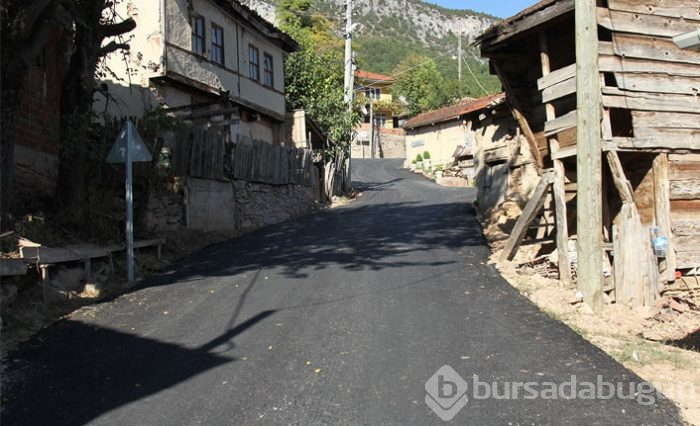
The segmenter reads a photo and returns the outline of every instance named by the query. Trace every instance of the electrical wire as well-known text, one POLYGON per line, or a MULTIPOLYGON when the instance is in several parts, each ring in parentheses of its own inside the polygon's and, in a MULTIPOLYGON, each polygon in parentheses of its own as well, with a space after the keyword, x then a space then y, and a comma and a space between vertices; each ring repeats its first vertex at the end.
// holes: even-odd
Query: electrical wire
POLYGON ((489 95, 488 91, 485 89, 478 79, 475 74, 472 70, 468 62, 465 57, 462 57, 462 59, 470 73, 478 85, 484 93, 485 95, 489 95))

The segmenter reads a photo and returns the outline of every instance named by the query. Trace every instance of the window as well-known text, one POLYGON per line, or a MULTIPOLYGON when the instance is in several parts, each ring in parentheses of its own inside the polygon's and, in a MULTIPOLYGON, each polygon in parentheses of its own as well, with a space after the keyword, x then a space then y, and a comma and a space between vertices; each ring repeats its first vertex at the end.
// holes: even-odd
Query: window
POLYGON ((249 74, 250 78, 256 81, 260 81, 259 51, 258 48, 254 47, 253 45, 249 45, 249 74))
POLYGON ((375 113, 374 118, 376 128, 377 127, 383 128, 386 127, 387 123, 387 117, 386 113, 375 113))
POLYGON ((192 23, 192 51, 197 54, 204 55, 205 53, 205 23, 204 18, 199 16, 194 16, 192 23))
POLYGON ((273 61, 273 57, 265 52, 264 57, 264 76, 263 85, 270 87, 274 87, 274 80, 273 61))
POLYGON ((367 87, 369 88, 365 88, 365 94, 368 99, 370 99, 379 100, 381 95, 381 91, 379 88, 367 87))
POLYGON ((211 60, 216 63, 223 65, 225 64, 224 57, 224 33, 223 28, 213 23, 212 24, 212 29, 211 33, 212 37, 211 48, 211 60))

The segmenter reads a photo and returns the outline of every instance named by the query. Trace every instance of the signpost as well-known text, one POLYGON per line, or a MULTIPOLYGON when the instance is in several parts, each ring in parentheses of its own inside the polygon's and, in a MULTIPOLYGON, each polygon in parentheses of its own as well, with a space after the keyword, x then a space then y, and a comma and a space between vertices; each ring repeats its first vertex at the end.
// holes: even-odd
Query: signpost
POLYGON ((134 281, 133 226, 133 189, 132 166, 132 162, 150 162, 152 157, 148 149, 132 123, 131 120, 127 120, 106 159, 106 163, 125 163, 126 169, 126 236, 127 242, 126 246, 127 260, 127 279, 129 283, 134 281))

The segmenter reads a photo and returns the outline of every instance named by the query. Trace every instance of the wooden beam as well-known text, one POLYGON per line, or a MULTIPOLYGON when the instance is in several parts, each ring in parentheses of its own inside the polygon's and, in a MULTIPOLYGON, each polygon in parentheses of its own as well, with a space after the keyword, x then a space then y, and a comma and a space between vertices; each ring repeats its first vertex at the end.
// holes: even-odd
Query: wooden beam
POLYGON ((555 19, 570 12, 574 9, 574 0, 562 0, 540 11, 531 14, 511 23, 498 25, 497 30, 484 35, 478 41, 481 45, 481 50, 486 51, 503 42, 515 36, 523 33, 539 25, 550 22, 555 19))
POLYGON ((526 233, 530 224, 535 218, 540 210, 543 206, 547 190, 553 179, 553 172, 550 171, 543 173, 537 186, 533 192, 520 217, 516 223, 513 229, 506 245, 500 257, 501 260, 512 260, 526 233))
POLYGON ((496 61, 492 61, 491 63, 506 91, 507 99, 510 104, 513 115, 515 119, 518 123, 529 145, 532 155, 535 160, 536 167, 539 175, 543 164, 537 141, 523 113, 519 103, 507 78, 496 61))
POLYGON ((667 154, 658 154, 653 163, 654 193, 654 201, 656 225, 660 230, 660 235, 669 237, 669 247, 665 261, 665 273, 664 280, 668 282, 675 282, 676 258, 674 248, 672 231, 670 213, 670 197, 669 174, 669 162, 667 154))
POLYGON ((596 3, 589 0, 575 0, 575 24, 577 68, 576 72, 577 114, 577 181, 578 187, 577 196, 578 286, 584 297, 584 301, 595 312, 601 312, 603 308, 602 241, 602 198, 601 147, 602 143, 601 130, 601 97, 598 66, 598 43, 596 3))
MULTIPOLYGON (((570 262, 568 252, 568 242, 569 238, 566 199, 565 180, 565 169, 562 161, 554 158, 554 175, 552 185, 555 208, 556 228, 556 241, 558 260, 559 279, 567 285, 572 284, 572 279, 570 262)), ((547 77, 551 72, 551 66, 548 49, 547 37, 545 31, 540 31, 539 35, 540 47, 540 55, 543 78, 547 77)), ((547 121, 545 125, 545 135, 547 135, 547 125, 557 121, 555 108, 550 102, 545 105, 547 121)), ((554 156, 559 150, 559 144, 557 138, 549 138, 550 152, 550 156, 554 156)), ((563 130, 567 128, 572 128, 572 124, 561 124, 553 127, 563 130)), ((568 118, 572 117, 572 112, 562 117, 564 122, 568 118)), ((575 125, 575 110, 573 112, 573 125, 575 125)), ((575 72, 575 63, 573 67, 575 72)))
POLYGON ((626 91, 643 92, 666 94, 674 94, 694 96, 700 92, 700 78, 651 73, 630 73, 620 72, 614 74, 618 88, 626 91))
POLYGON ((623 203, 629 203, 634 204, 634 191, 629 181, 627 180, 618 155, 616 151, 607 151, 606 155, 615 186, 617 189, 623 203))

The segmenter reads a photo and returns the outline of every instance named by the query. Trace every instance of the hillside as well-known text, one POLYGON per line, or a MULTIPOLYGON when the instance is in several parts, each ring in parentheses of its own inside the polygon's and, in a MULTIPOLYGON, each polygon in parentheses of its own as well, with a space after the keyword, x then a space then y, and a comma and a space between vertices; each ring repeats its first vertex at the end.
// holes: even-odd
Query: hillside
MULTIPOLYGON (((436 60, 439 69, 448 79, 457 79, 457 61, 452 57, 456 56, 457 42, 456 34, 461 27, 463 34, 463 50, 471 68, 489 92, 497 91, 500 87, 495 77, 489 75, 487 66, 478 56, 478 52, 470 46, 472 40, 495 22, 498 18, 468 10, 451 10, 417 0, 354 0, 353 20, 358 23, 354 46, 360 66, 371 71, 390 74, 398 63, 411 53, 417 53, 436 60)), ((316 11, 337 23, 339 36, 342 33, 344 2, 335 0, 319 0, 316 11)), ((275 21, 275 0, 250 0, 250 6, 268 20, 275 21)), ((463 69, 464 80, 469 84, 475 84, 465 65, 463 69)))

